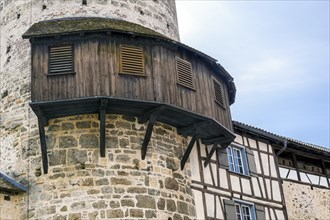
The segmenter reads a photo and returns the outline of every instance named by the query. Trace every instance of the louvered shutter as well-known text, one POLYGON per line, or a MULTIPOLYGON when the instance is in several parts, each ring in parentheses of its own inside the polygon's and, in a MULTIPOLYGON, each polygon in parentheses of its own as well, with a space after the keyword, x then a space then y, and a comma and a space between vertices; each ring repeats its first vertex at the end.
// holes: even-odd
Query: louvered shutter
POLYGON ((254 156, 253 151, 247 148, 245 149, 248 163, 250 175, 255 176, 257 176, 257 172, 255 160, 254 156))
POLYGON ((71 45, 66 45, 64 46, 55 46, 49 47, 49 74, 55 74, 53 75, 60 74, 74 73, 73 58, 73 46, 71 45))
POLYGON ((177 80, 178 84, 190 89, 194 90, 195 89, 192 74, 192 68, 191 63, 182 59, 177 57, 176 60, 177 76, 177 80))
POLYGON ((121 45, 120 48, 120 73, 126 74, 139 75, 145 75, 144 64, 144 58, 143 49, 139 47, 130 46, 126 45, 121 45))
POLYGON ((219 163, 220 167, 227 169, 229 169, 228 156, 227 152, 227 148, 222 148, 224 147, 220 148, 219 148, 217 152, 218 156, 219 163))
POLYGON ((256 219, 259 220, 265 220, 265 208, 263 206, 259 205, 255 205, 256 215, 256 219))
POLYGON ((225 108, 224 101, 223 93, 221 85, 217 80, 213 79, 214 92, 215 100, 218 104, 225 108))
POLYGON ((232 200, 228 200, 224 199, 223 202, 224 200, 224 205, 226 220, 236 220, 236 215, 235 202, 232 200))

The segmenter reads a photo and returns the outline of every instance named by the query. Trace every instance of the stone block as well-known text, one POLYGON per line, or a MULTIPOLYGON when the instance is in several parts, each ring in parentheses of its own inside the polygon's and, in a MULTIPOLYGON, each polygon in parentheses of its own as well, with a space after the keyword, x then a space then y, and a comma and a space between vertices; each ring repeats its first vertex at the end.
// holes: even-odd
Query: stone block
POLYGON ((91 128, 91 122, 89 121, 79 121, 81 122, 76 122, 76 127, 80 129, 89 128, 91 128))
POLYGON ((154 197, 145 195, 138 195, 136 196, 137 202, 136 206, 140 208, 143 208, 156 209, 156 201, 154 197))
POLYGON ((111 208, 119 208, 120 206, 120 205, 119 201, 110 201, 109 205, 110 205, 111 208))
POLYGON ((74 128, 74 124, 68 122, 64 122, 63 124, 62 122, 61 129, 64 130, 73 130, 74 128))
POLYGON ((97 136, 93 134, 82 134, 79 139, 79 143, 81 147, 86 148, 95 148, 99 147, 99 140, 97 136))
POLYGON ((66 150, 53 150, 49 155, 48 153, 49 157, 49 166, 54 166, 59 165, 66 164, 66 150))
POLYGON ((107 178, 103 178, 95 181, 95 185, 99 186, 100 185, 109 185, 109 180, 107 178))
POLYGON ((71 136, 60 136, 59 139, 59 147, 62 148, 72 148, 77 147, 77 141, 75 137, 71 136))
POLYGON ((166 200, 167 210, 172 212, 176 211, 176 206, 175 201, 171 199, 168 199, 166 200))
POLYGON ((81 213, 70 213, 69 216, 68 220, 81 220, 81 213))
POLYGON ((122 199, 121 202, 121 206, 135 207, 134 206, 134 201, 131 199, 122 199))
POLYGON ((93 208, 98 209, 103 209, 107 208, 108 205, 106 204, 104 200, 96 202, 95 201, 92 205, 93 208))
POLYGON ((188 204, 184 202, 180 201, 178 201, 177 204, 178 212, 184 214, 189 215, 189 213, 188 204))
POLYGON ((107 218, 122 218, 124 217, 124 213, 123 210, 119 209, 114 209, 116 210, 106 210, 106 214, 107 218))
POLYGON ((179 185, 177 181, 176 180, 176 179, 168 177, 165 179, 165 188, 168 189, 176 191, 180 190, 179 189, 179 185))
POLYGON ((86 208, 86 204, 85 201, 78 201, 80 202, 76 202, 74 203, 70 206, 73 211, 81 210, 86 208))
POLYGON ((87 152, 86 150, 70 149, 68 151, 67 163, 72 165, 77 164, 84 164, 87 160, 87 152))
POLYGON ((146 210, 145 213, 145 217, 148 219, 153 219, 157 218, 157 216, 156 211, 152 210, 146 210))
POLYGON ((157 208, 161 210, 164 210, 165 208, 165 199, 163 198, 159 198, 158 202, 157 203, 157 208))
POLYGON ((127 189, 127 192, 130 193, 140 194, 147 193, 147 188, 143 187, 131 187, 127 189))
POLYGON ((130 185, 132 184, 131 181, 125 178, 118 178, 112 177, 111 180, 111 184, 114 185, 130 185))
POLYGON ((144 215, 143 210, 139 209, 130 209, 130 217, 139 218, 143 218, 144 215))

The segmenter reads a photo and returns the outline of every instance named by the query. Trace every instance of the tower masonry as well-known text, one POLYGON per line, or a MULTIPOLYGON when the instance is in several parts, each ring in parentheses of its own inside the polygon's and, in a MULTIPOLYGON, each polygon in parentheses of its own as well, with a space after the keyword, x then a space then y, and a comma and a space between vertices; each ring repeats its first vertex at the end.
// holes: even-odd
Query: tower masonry
POLYGON ((212 146, 211 151, 205 162, 206 167, 218 145, 228 145, 234 138, 230 107, 235 98, 235 87, 232 77, 212 58, 179 42, 179 37, 175 1, 169 0, 117 0, 0 0, 0 175, 0 192, 7 196, 0 198, 0 219, 130 219, 192 219, 197 216, 192 188, 190 153, 198 145, 212 146), (2 187, 2 179, 12 187, 2 187))

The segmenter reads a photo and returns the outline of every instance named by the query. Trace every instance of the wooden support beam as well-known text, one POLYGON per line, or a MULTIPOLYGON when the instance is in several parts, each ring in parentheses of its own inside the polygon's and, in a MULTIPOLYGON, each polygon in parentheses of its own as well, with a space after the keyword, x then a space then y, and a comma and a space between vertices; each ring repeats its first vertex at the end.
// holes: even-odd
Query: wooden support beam
POLYGON ((217 146, 218 148, 218 143, 214 143, 211 149, 211 150, 207 156, 206 160, 204 162, 204 167, 206 167, 210 161, 213 155, 216 150, 217 146))
POLYGON ((37 105, 34 109, 35 112, 38 117, 38 120, 42 120, 41 121, 44 126, 48 126, 48 119, 45 114, 43 110, 41 109, 39 105, 37 105))
POLYGON ((185 135, 190 136, 190 135, 195 133, 196 131, 196 130, 200 129, 200 128, 211 124, 211 122, 207 120, 208 121, 201 121, 194 123, 191 124, 187 126, 178 128, 177 131, 178 129, 178 134, 181 135, 185 135))
POLYGON ((141 150, 141 157, 143 161, 145 159, 148 145, 149 144, 153 129, 155 123, 157 118, 161 113, 163 111, 166 109, 166 106, 159 106, 159 107, 152 109, 147 112, 142 116, 138 118, 138 122, 140 123, 144 123, 149 120, 149 121, 145 135, 142 145, 141 150))
POLYGON ((41 147, 42 159, 43 168, 44 174, 47 174, 48 172, 48 162, 47 149, 46 142, 45 131, 44 126, 45 128, 45 123, 42 118, 38 118, 39 134, 41 147))
POLYGON ((152 115, 156 115, 157 116, 163 111, 166 109, 166 106, 162 105, 161 106, 154 108, 146 112, 144 115, 139 117, 138 119, 138 123, 144 123, 148 121, 151 117, 152 115))
POLYGON ((141 153, 142 160, 144 160, 146 156, 147 148, 148 144, 149 144, 153 129, 154 125, 156 121, 157 115, 152 115, 149 120, 149 121, 146 132, 144 139, 142 144, 141 153))
POLYGON ((330 187, 330 183, 329 176, 328 176, 325 163, 323 159, 321 159, 321 162, 323 174, 324 174, 328 184, 328 187, 330 187))
POLYGON ((186 163, 189 157, 193 147, 197 139, 197 134, 194 134, 194 135, 191 140, 187 147, 187 149, 183 156, 181 160, 181 170, 183 170, 186 163))
POLYGON ((228 137, 223 136, 221 137, 212 138, 206 139, 202 139, 202 143, 206 145, 218 143, 218 144, 221 143, 226 142, 228 141, 228 137))
POLYGON ((298 165, 296 157, 296 155, 293 151, 292 154, 293 164, 296 169, 298 180, 299 181, 301 181, 300 171, 298 165))
POLYGON ((106 114, 107 100, 101 100, 99 111, 100 129, 100 155, 101 157, 105 157, 105 130, 106 118, 106 114))

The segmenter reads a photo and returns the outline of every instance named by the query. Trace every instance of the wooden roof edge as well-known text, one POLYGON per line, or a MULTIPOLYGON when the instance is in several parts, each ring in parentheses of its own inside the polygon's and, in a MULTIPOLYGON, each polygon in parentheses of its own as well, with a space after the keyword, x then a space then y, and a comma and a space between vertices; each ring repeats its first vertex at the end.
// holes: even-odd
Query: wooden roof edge
POLYGON ((288 144, 288 148, 292 147, 299 150, 306 150, 319 154, 324 154, 330 156, 330 149, 328 148, 312 144, 307 143, 290 138, 272 133, 268 131, 249 125, 236 121, 233 120, 234 131, 237 130, 245 131, 247 132, 255 135, 268 140, 274 143, 282 143, 286 140, 288 144))
MULTIPOLYGON (((14 187, 14 189, 8 189, 5 191, 21 192, 27 192, 28 190, 28 188, 21 184, 16 181, 10 177, 6 175, 5 174, 0 172, 0 178, 1 178, 14 187)), ((0 187, 1 188, 2 188, 1 184, 0 187)))

